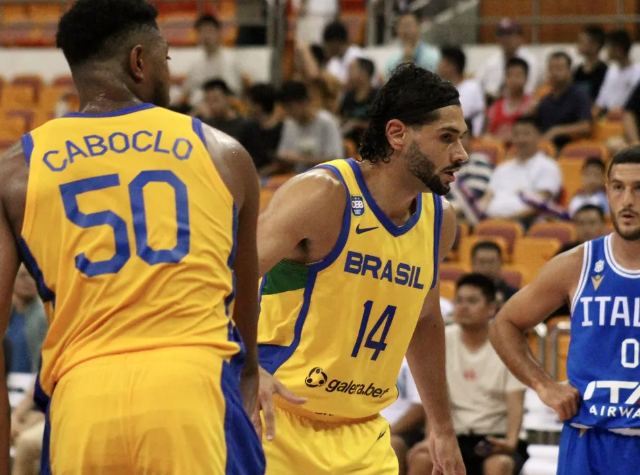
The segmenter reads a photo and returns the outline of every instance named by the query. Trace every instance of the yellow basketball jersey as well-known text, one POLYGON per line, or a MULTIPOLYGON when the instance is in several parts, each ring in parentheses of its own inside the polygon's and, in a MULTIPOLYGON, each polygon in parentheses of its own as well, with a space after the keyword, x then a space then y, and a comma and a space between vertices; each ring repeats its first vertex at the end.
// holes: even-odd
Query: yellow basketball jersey
POLYGON ((201 121, 147 104, 142 105, 106 114, 71 114, 46 124, 23 137, 22 143, 30 171, 23 226, 20 244, 24 260, 37 280, 39 291, 44 300, 50 327, 44 343, 39 381, 45 393, 50 396, 57 381, 69 370, 83 361, 103 356, 165 347, 199 345, 217 348, 225 359, 241 351, 228 313, 233 297, 232 265, 235 249, 236 212, 233 199, 207 153, 201 121))
POLYGON ((295 393, 309 399, 302 407, 317 417, 362 418, 373 416, 397 399, 396 380, 426 296, 434 284, 437 272, 439 234, 442 220, 442 204, 440 196, 430 194, 418 195, 415 212, 406 224, 397 227, 382 211, 369 193, 358 163, 351 159, 334 161, 319 166, 330 170, 342 181, 347 191, 347 201, 338 242, 326 258, 309 266, 282 260, 261 281, 261 308, 258 335, 261 365, 295 393))

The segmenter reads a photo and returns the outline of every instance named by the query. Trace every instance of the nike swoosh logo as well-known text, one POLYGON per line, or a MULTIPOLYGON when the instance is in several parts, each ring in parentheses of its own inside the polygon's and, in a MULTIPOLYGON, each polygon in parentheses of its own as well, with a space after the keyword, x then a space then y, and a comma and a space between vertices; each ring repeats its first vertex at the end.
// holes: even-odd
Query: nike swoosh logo
POLYGON ((379 440, 385 435, 387 431, 386 430, 382 432, 379 436, 377 440, 379 440))
POLYGON ((359 223, 356 228, 356 234, 360 234, 368 232, 379 228, 379 226, 372 227, 366 228, 360 228, 360 227, 359 223))

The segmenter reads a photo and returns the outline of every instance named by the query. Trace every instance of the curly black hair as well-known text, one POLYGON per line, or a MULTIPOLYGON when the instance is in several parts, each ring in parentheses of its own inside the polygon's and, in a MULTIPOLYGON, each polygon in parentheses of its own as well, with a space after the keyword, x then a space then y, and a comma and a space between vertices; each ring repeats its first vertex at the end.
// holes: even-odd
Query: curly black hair
POLYGON ((149 28, 158 29, 156 21, 158 13, 155 7, 143 0, 78 0, 62 17, 59 23, 56 39, 57 48, 61 48, 71 68, 90 59, 99 57, 109 53, 116 48, 114 42, 132 33, 149 28))
POLYGON ((403 63, 396 67, 392 72, 388 81, 380 90, 368 111, 369 125, 363 134, 359 151, 362 159, 375 163, 379 161, 388 162, 392 153, 392 149, 386 136, 386 124, 393 119, 397 119, 409 126, 420 126, 432 123, 440 117, 437 109, 455 102, 459 97, 457 89, 449 82, 444 80, 436 74, 431 72, 412 63, 403 63))

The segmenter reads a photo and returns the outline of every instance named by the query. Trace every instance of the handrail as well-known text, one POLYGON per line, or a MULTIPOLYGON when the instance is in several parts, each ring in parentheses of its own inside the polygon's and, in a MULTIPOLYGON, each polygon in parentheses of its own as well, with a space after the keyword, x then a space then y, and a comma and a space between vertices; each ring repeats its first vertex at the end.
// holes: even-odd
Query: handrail
POLYGON ((550 341, 551 347, 551 356, 552 364, 550 373, 553 379, 557 380, 559 371, 558 360, 558 349, 559 339, 560 335, 570 335, 571 326, 570 322, 559 322, 551 331, 550 341))

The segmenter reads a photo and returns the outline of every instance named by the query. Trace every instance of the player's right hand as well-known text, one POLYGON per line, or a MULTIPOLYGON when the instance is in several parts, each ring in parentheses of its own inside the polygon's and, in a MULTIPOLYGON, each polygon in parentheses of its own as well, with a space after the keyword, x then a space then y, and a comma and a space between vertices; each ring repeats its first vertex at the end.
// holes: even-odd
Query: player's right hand
POLYGON ((567 381, 563 382, 558 382, 552 381, 536 388, 537 393, 543 403, 555 411, 559 420, 562 422, 571 418, 577 414, 579 407, 581 397, 579 391, 567 381))
POLYGON ((283 384, 262 368, 259 369, 260 376, 258 400, 258 407, 252 416, 252 421, 260 437, 262 438, 262 420, 259 412, 262 411, 263 415, 267 440, 273 440, 275 436, 275 418, 273 404, 273 395, 277 395, 292 404, 300 405, 306 403, 306 398, 300 397, 294 394, 286 388, 283 384))

